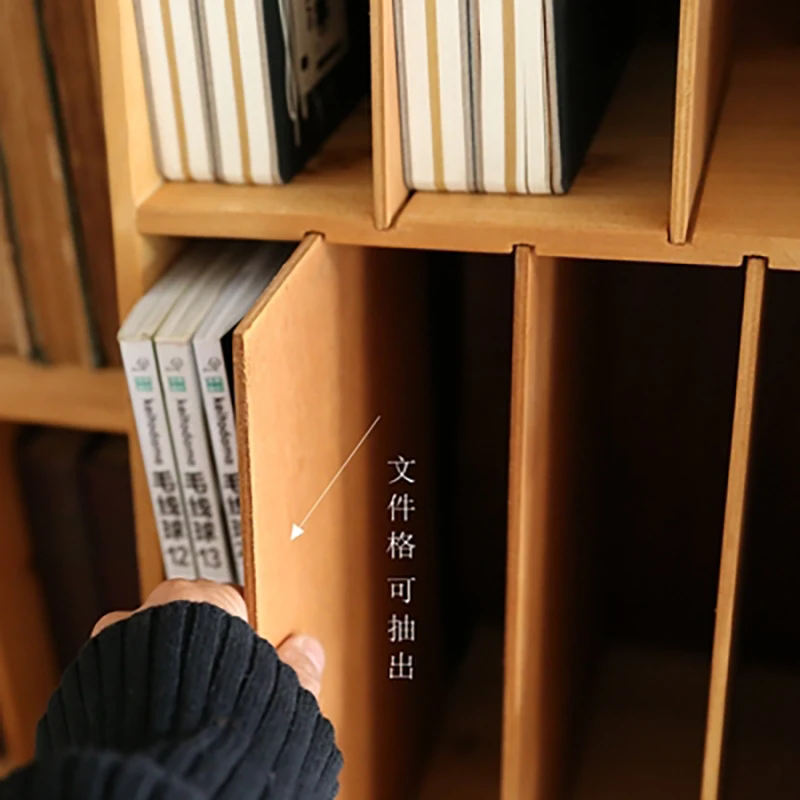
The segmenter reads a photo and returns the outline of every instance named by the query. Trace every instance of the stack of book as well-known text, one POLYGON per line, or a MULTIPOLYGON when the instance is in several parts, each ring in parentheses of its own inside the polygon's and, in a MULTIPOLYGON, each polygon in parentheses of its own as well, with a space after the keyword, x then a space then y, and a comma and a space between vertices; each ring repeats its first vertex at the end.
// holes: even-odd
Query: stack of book
POLYGON ((368 72, 366 40, 361 31, 368 14, 363 0, 326 0, 311 3, 303 0, 135 0, 140 45, 156 160, 165 179, 260 184, 283 184, 294 176, 365 91, 368 72))
POLYGON ((112 610, 133 610, 139 602, 133 506, 127 437, 98 435, 69 430, 24 428, 17 442, 17 462, 35 564, 40 578, 57 656, 62 668, 72 660, 89 635, 99 617, 112 610))
POLYGON ((0 0, 3 24, 0 28, 0 353, 41 359, 54 364, 119 365, 119 355, 115 340, 118 324, 111 221, 93 0, 81 0, 69 6, 57 0, 0 0))
POLYGON ((574 180, 627 57, 638 22, 638 3, 626 0, 393 0, 405 181, 410 188, 419 190, 535 194, 566 193, 574 180))
POLYGON ((232 387, 232 334, 236 326, 253 306, 294 247, 287 244, 207 241, 192 245, 151 290, 139 300, 120 329, 118 336, 151 496, 167 578, 198 578, 242 584, 244 580, 241 527, 238 460, 232 387))

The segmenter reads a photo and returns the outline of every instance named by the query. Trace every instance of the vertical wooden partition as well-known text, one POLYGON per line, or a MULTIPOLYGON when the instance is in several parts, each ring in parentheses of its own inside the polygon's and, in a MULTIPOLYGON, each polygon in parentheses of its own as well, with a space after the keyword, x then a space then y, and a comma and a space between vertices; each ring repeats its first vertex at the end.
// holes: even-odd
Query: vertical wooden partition
POLYGON ((580 464, 576 446, 587 456, 591 444, 578 429, 575 403, 581 396, 576 380, 581 371, 575 357, 579 295, 575 277, 578 266, 564 260, 537 257, 531 248, 519 247, 516 256, 509 503, 507 616, 502 781, 502 800, 549 800, 563 796, 576 673, 583 663, 577 648, 581 603, 579 521, 582 514, 591 514, 575 480, 580 464))
POLYGON ((726 728, 735 645, 735 628, 743 545, 746 504, 764 291, 767 264, 761 259, 749 259, 747 269, 734 414, 717 607, 717 618, 713 650, 701 799, 716 800, 720 798, 726 728))
POLYGON ((675 245, 687 242, 692 215, 696 205, 708 153, 713 136, 726 78, 732 33, 733 0, 682 0, 676 94, 670 227, 670 239, 675 245))

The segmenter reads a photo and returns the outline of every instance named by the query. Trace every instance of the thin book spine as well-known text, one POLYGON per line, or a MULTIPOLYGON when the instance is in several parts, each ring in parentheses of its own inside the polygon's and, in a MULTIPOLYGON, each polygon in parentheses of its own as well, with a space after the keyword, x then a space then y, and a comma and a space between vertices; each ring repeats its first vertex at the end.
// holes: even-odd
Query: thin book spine
POLYGON ((224 353, 219 339, 194 341, 194 351, 210 438, 216 469, 216 473, 236 575, 240 585, 244 585, 244 566, 240 500, 238 456, 233 402, 228 379, 224 353))
POLYGON ((120 346, 153 508, 167 578, 193 579, 198 577, 189 531, 188 520, 178 477, 178 472, 170 435, 168 419, 152 340, 142 341, 121 341, 120 346))
POLYGON ((200 388, 191 343, 156 342, 156 349, 172 437, 190 528, 190 533, 200 578, 231 584, 234 580, 217 488, 216 478, 212 466, 200 388))

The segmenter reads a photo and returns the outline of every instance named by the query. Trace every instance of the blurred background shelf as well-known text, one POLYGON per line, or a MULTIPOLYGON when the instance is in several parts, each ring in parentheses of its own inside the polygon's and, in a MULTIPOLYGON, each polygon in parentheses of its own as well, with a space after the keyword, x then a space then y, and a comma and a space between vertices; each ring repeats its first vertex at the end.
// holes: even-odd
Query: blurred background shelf
POLYGON ((0 357, 0 421, 69 427, 113 433, 127 433, 130 427, 130 413, 124 374, 121 369, 91 369, 75 366, 45 366, 12 357, 0 357))

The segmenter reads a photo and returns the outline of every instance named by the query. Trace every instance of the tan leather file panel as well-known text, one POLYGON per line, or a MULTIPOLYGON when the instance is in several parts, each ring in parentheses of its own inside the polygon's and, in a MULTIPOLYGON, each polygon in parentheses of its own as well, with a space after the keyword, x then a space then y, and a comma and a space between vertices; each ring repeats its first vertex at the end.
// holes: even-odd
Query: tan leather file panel
POLYGON ((430 451, 429 380, 426 344, 426 277, 423 254, 330 245, 312 234, 298 248, 238 330, 235 338, 237 425, 239 431, 248 601, 258 631, 276 644, 295 631, 311 634, 322 640, 328 657, 320 705, 333 722, 345 759, 341 797, 345 800, 408 798, 416 785, 429 731, 428 714, 436 709, 438 675, 436 589, 434 569, 434 466, 430 451), (415 622, 415 642, 408 641, 409 631, 395 633, 407 641, 391 643, 390 621, 415 622), (409 656, 413 656, 413 679, 408 679, 409 656), (293 525, 304 531, 292 540, 293 525), (391 553, 393 531, 398 545, 391 553))

